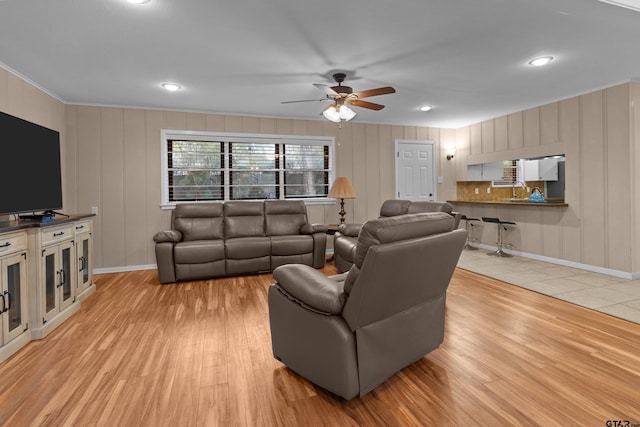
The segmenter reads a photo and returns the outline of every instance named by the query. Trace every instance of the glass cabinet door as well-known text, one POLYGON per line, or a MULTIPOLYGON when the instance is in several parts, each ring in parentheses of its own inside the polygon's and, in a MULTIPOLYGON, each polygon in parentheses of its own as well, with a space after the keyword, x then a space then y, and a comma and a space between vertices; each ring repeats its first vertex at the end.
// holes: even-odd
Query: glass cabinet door
POLYGON ((73 301, 74 289, 72 264, 73 260, 73 242, 68 242, 70 243, 61 245, 60 252, 60 263, 61 261, 59 278, 60 296, 60 308, 61 310, 70 305, 73 301))
POLYGON ((58 306, 57 300, 58 292, 58 279, 59 273, 57 267, 55 248, 45 250, 43 255, 45 260, 43 261, 44 267, 44 306, 45 320, 48 320, 47 315, 58 312, 57 306, 58 306))
POLYGON ((5 343, 13 339, 24 332, 26 328, 26 321, 27 317, 26 312, 26 254, 19 254, 3 260, 2 265, 2 281, 4 285, 2 290, 2 294, 4 302, 3 314, 4 318, 3 324, 4 340, 5 343))
POLYGON ((91 239, 91 235, 88 233, 84 233, 79 239, 77 243, 78 269, 77 296, 79 292, 83 291, 91 285, 92 281, 90 251, 91 239))

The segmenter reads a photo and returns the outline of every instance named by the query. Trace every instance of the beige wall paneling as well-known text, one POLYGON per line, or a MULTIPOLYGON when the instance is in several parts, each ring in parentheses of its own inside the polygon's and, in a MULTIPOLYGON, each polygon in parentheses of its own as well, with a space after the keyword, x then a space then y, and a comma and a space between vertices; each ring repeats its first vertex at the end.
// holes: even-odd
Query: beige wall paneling
MULTIPOLYGON (((148 259, 147 212, 147 163, 148 159, 146 147, 147 141, 146 137, 145 110, 126 109, 124 113, 123 145, 124 167, 123 177, 124 187, 124 209, 125 265, 144 265, 154 263, 148 259)), ((156 179, 160 179, 159 175, 156 179)))
POLYGON ((540 145, 540 108, 534 108, 533 109, 525 110, 523 113, 523 130, 524 146, 527 147, 536 146, 540 145))
MULTIPOLYGON (((75 166, 77 171, 77 208, 79 212, 90 212, 92 207, 99 207, 99 213, 94 219, 93 223, 94 245, 94 268, 102 268, 103 252, 103 221, 105 213, 102 209, 101 181, 103 175, 101 159, 101 111, 100 107, 77 106, 75 117, 77 121, 75 126, 77 142, 77 162, 75 166)), ((111 200, 105 200, 107 204, 111 200)))
POLYGON ((9 72, 0 66, 0 112, 8 112, 8 86, 9 72))
POLYGON ((542 219, 543 228, 542 231, 542 254, 547 257, 558 259, 562 259, 562 220, 563 214, 562 209, 552 209, 540 208, 542 219))
POLYGON ((633 166, 630 172, 630 191, 632 196, 630 233, 632 237, 632 272, 640 272, 640 180, 640 173, 638 172, 640 165, 640 83, 631 82, 630 86, 630 142, 631 140, 630 152, 633 166))
POLYGON ((377 167, 377 165, 369 165, 367 156, 368 152, 368 148, 366 141, 365 124, 355 123, 351 123, 352 137, 352 181, 357 198, 350 201, 351 208, 351 212, 348 211, 348 218, 353 218, 349 222, 363 223, 369 218, 367 210, 367 198, 368 194, 367 171, 368 167, 377 167))
POLYGON ((171 111, 167 111, 165 116, 166 118, 166 128, 173 130, 188 130, 187 125, 187 113, 171 111))
POLYGON ((498 152, 506 151, 509 149, 508 120, 508 116, 502 116, 494 120, 494 141, 495 151, 498 152))
POLYGON ((367 124, 365 128, 366 156, 366 163, 367 167, 366 172, 367 195, 366 202, 366 213, 367 219, 376 218, 379 212, 382 202, 380 194, 380 185, 382 173, 380 167, 380 139, 379 126, 374 124, 367 124))
MULTIPOLYGON (((145 110, 145 143, 147 160, 145 181, 146 185, 145 194, 146 192, 146 234, 145 238, 146 248, 146 260, 145 264, 155 264, 155 247, 152 237, 156 232, 170 228, 171 211, 160 209, 161 197, 161 129, 169 129, 166 117, 167 113, 162 111, 145 110)), ((119 267, 116 265, 103 265, 106 267, 119 267)))
MULTIPOLYGON (((379 135, 379 166, 380 178, 379 199, 381 203, 386 200, 393 199, 395 194, 395 175, 393 171, 395 170, 395 153, 394 140, 392 134, 392 127, 389 125, 378 125, 379 135)), ((379 213, 379 206, 375 214, 377 215, 371 218, 376 218, 379 213)))
POLYGON ((457 147, 456 136, 455 130, 451 129, 440 129, 440 142, 441 152, 440 157, 441 167, 438 175, 443 177, 443 184, 438 184, 438 199, 441 201, 452 200, 456 198, 456 185, 457 167, 460 162, 457 148, 453 160, 446 160, 446 154, 449 147, 457 147))
POLYGON ((27 84, 23 80, 11 73, 8 73, 7 92, 7 113, 28 120, 27 116, 25 113, 23 84, 27 84))
MULTIPOLYGON (((242 117, 238 116, 225 116, 224 123, 224 128, 225 132, 242 132, 242 117)), ((277 133, 291 133, 291 120, 278 120, 278 124, 286 123, 288 131, 282 131, 277 133)))
POLYGON ((509 150, 516 150, 521 148, 524 146, 523 125, 523 112, 518 112, 516 113, 510 114, 507 116, 508 124, 508 140, 509 150))
POLYGON ((615 270, 626 271, 631 271, 631 229, 631 196, 629 183, 631 178, 630 137, 630 100, 629 85, 625 84, 606 89, 606 108, 605 112, 606 134, 606 184, 604 196, 605 204, 605 219, 607 223, 607 253, 606 266, 615 270))
POLYGON ((482 154, 482 123, 477 123, 470 126, 470 154, 482 154))
POLYGON ((198 113, 187 113, 186 118, 186 128, 190 130, 197 131, 207 131, 207 118, 206 114, 198 113))
MULTIPOLYGON (((223 132, 225 129, 225 118, 223 115, 213 114, 208 114, 206 117, 206 131, 214 131, 223 132)), ((273 121, 273 122, 275 126, 275 121, 273 121)), ((275 133, 274 131, 269 133, 275 133)))
POLYGON ((581 173, 583 209, 583 227, 584 263, 601 267, 605 267, 605 256, 607 249, 605 212, 605 202, 606 177, 605 170, 606 160, 604 118, 604 91, 599 91, 581 96, 581 159, 582 169, 581 173))
POLYGON ((580 137, 580 98, 576 97, 559 102, 560 138, 565 148, 565 199, 569 206, 563 213, 562 220, 562 254, 560 258, 575 262, 582 262, 583 258, 582 229, 582 185, 581 174, 582 176, 580 137))
MULTIPOLYGON (((65 212, 71 212, 69 213, 79 212, 77 195, 78 193, 78 181, 77 158, 78 148, 76 106, 65 106, 65 155, 64 153, 65 165, 63 168, 64 179, 63 192, 63 203, 65 212)), ((90 210, 86 210, 83 212, 90 212, 90 210)))
MULTIPOLYGON (((557 143, 559 140, 559 104, 555 102, 540 107, 540 121, 541 143, 544 144, 557 143)), ((561 152, 556 154, 562 154, 561 152)))
POLYGON ((494 131, 494 120, 488 120, 481 123, 481 153, 492 153, 499 150, 495 150, 494 131))
POLYGON ((466 127, 460 128, 455 130, 456 138, 456 180, 468 180, 468 171, 467 167, 468 161, 468 157, 470 153, 470 127, 466 127))
POLYGON ((106 108, 101 108, 100 137, 101 143, 100 152, 102 173, 100 183, 102 188, 101 195, 102 232, 104 237, 101 242, 104 261, 109 265, 127 266, 125 251, 125 243, 126 235, 125 231, 124 180, 124 142, 123 138, 124 130, 123 110, 118 108, 106 108))

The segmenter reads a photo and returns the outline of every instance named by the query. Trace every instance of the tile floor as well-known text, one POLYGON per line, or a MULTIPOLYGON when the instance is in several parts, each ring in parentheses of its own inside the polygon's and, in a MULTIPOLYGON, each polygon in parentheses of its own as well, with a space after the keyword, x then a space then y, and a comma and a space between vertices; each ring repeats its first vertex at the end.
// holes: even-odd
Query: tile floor
POLYGON ((464 250, 458 263, 458 267, 573 303, 633 322, 640 324, 640 280, 633 281, 592 272, 521 257, 503 258, 488 256, 488 250, 479 248, 478 250, 464 250))

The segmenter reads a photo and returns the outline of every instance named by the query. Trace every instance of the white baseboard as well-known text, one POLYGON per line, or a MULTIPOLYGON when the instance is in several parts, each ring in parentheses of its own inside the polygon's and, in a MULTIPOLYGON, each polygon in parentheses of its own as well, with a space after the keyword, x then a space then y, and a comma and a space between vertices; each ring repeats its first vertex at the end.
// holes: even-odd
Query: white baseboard
MULTIPOLYGON (((569 267, 580 269, 587 271, 608 275, 615 277, 631 280, 635 280, 640 278, 640 272, 627 272, 590 265, 567 260, 558 259, 535 254, 528 253, 515 250, 507 249, 507 253, 517 256, 528 258, 559 265, 569 267)), ((473 243, 472 246, 489 250, 491 251, 496 250, 496 246, 484 245, 486 244, 473 243)))
MULTIPOLYGON (((540 255, 523 252, 515 250, 506 250, 511 254, 522 257, 574 268, 580 269, 591 272, 603 274, 630 280, 635 280, 640 279, 640 272, 627 272, 611 269, 570 261, 548 257, 540 255)), ((149 264, 147 265, 123 266, 119 267, 97 268, 93 270, 93 274, 101 274, 145 270, 150 270, 158 268, 156 264, 149 264)), ((497 247, 483 244, 474 243, 472 246, 494 251, 497 247)), ((330 256, 334 253, 333 249, 328 249, 325 253, 330 256)))
POLYGON ((102 274, 123 272, 145 270, 151 270, 157 268, 157 264, 150 264, 146 265, 124 266, 119 267, 95 268, 93 271, 94 274, 102 274))

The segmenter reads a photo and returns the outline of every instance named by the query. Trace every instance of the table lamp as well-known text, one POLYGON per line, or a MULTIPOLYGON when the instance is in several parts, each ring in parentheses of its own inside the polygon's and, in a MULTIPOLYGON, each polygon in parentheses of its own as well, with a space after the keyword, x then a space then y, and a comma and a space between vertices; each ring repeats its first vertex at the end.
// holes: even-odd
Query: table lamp
POLYGON ((329 192, 328 197, 340 199, 340 204, 341 208, 339 212, 340 218, 340 224, 345 223, 345 217, 346 213, 344 209, 344 199, 352 199, 357 198, 350 180, 348 177, 339 177, 335 179, 335 180, 329 192))

